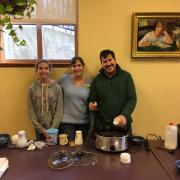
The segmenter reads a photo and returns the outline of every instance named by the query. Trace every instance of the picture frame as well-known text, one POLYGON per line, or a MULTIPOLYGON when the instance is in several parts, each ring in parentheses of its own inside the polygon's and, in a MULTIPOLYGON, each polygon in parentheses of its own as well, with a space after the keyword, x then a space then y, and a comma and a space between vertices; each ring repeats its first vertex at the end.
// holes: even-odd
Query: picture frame
POLYGON ((161 12, 149 12, 144 13, 140 12, 135 12, 137 13, 133 13, 132 20, 132 57, 136 58, 155 57, 180 57, 180 13, 174 12, 167 12, 169 13, 161 12))

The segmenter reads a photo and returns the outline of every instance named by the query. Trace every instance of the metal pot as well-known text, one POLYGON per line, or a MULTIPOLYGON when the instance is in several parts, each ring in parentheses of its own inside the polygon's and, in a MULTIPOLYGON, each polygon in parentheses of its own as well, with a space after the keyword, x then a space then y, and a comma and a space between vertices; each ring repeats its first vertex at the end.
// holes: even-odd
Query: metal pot
POLYGON ((128 147, 128 134, 123 133, 118 131, 112 130, 114 131, 108 130, 101 130, 103 131, 96 132, 96 134, 95 147, 100 150, 110 152, 116 152, 125 151, 128 147))

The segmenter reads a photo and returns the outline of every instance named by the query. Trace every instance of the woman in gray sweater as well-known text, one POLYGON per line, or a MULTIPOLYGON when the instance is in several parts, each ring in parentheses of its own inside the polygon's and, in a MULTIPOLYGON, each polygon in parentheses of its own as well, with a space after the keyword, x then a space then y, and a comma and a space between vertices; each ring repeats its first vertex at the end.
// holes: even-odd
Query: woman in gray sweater
POLYGON ((36 67, 36 71, 39 77, 38 79, 32 82, 29 88, 28 96, 28 100, 29 112, 32 122, 35 128, 36 136, 37 140, 41 140, 46 139, 46 141, 49 137, 46 131, 47 129, 52 128, 58 128, 61 120, 62 119, 63 109, 63 98, 62 89, 60 85, 54 80, 50 79, 51 66, 48 61, 44 60, 42 60, 37 62, 36 67))
POLYGON ((83 59, 80 57, 74 57, 71 62, 70 66, 71 70, 71 74, 66 74, 64 75, 59 79, 58 83, 62 86, 64 95, 64 111, 62 120, 59 128, 59 132, 68 134, 68 138, 70 142, 74 141, 75 137, 75 134, 76 130, 81 130, 83 135, 83 138, 85 138, 88 132, 89 128, 89 121, 90 123, 89 117, 88 104, 89 92, 90 84, 91 80, 86 80, 83 75, 84 67, 85 65, 83 59))

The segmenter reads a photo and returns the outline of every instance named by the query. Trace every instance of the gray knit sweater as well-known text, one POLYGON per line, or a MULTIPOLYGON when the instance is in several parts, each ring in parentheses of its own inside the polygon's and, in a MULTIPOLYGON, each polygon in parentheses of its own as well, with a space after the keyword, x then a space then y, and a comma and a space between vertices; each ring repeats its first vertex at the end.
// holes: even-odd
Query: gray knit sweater
POLYGON ((70 74, 65 74, 60 78, 58 82, 61 86, 63 88, 64 98, 64 112, 63 117, 61 122, 63 123, 80 124, 85 124, 89 123, 89 118, 88 103, 90 84, 91 80, 86 81, 84 85, 76 87, 74 83, 70 76, 70 74))
POLYGON ((46 129, 51 128, 58 128, 61 120, 62 119, 63 109, 63 98, 62 89, 60 85, 55 81, 54 81, 47 85, 43 85, 38 81, 40 80, 35 80, 37 81, 32 82, 29 88, 28 97, 28 101, 29 113, 35 129, 39 131, 42 127, 46 129))

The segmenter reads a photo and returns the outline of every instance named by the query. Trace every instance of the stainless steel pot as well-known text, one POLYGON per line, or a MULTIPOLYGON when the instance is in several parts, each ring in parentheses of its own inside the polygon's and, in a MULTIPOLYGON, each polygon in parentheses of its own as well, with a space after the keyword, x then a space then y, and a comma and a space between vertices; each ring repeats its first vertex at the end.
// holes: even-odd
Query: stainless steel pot
POLYGON ((125 151, 128 147, 128 134, 125 134, 118 131, 103 130, 103 131, 96 132, 96 134, 95 147, 100 150, 110 152, 116 152, 125 151))

